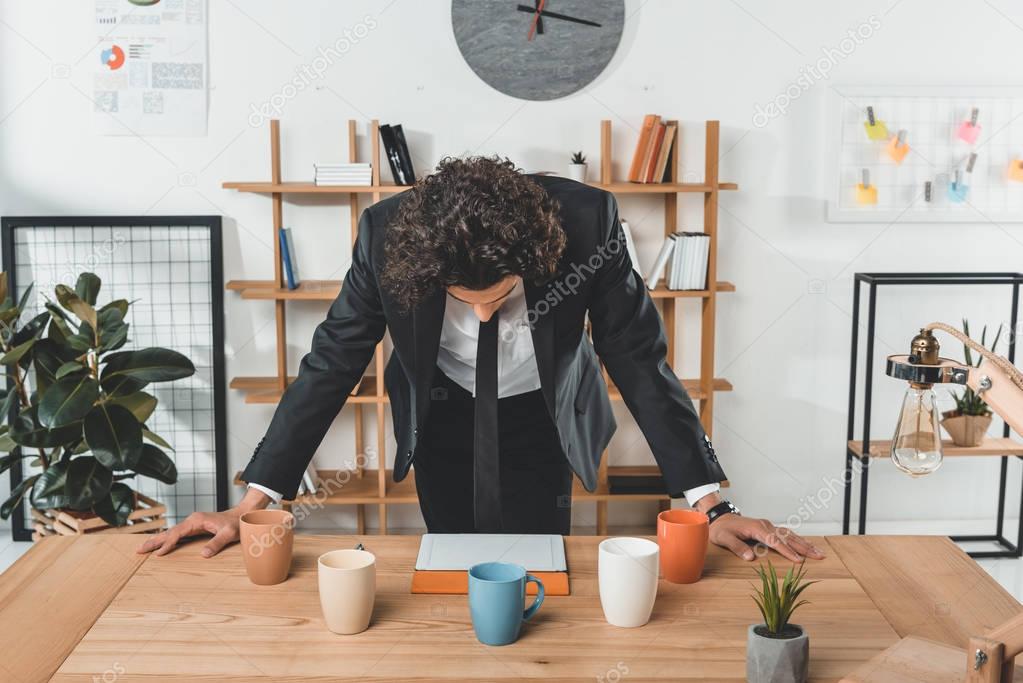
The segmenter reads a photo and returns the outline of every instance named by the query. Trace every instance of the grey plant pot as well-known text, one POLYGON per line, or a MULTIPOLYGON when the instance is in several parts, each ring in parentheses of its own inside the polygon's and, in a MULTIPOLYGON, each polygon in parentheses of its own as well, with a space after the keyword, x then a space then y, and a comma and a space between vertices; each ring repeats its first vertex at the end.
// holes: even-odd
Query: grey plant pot
POLYGON ((805 683, 808 675, 809 641, 806 632, 798 625, 790 624, 801 631, 799 636, 787 639, 770 638, 758 635, 753 629, 763 624, 756 624, 748 627, 746 663, 748 683, 805 683))

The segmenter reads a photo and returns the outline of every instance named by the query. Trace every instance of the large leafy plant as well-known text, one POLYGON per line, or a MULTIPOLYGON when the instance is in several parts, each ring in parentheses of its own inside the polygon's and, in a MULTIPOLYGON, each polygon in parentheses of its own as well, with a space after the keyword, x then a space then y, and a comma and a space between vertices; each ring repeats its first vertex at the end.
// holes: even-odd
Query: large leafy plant
POLYGON ((41 471, 23 479, 0 508, 0 516, 6 519, 26 494, 34 509, 60 508, 96 514, 112 526, 123 526, 136 503, 134 491, 126 482, 141 474, 171 485, 177 481, 176 466, 163 449, 172 449, 164 439, 149 430, 146 423, 157 406, 157 398, 144 390, 150 383, 176 380, 194 374, 194 364, 182 354, 161 347, 119 352, 128 340, 128 301, 120 299, 95 307, 102 282, 94 273, 80 274, 74 289, 62 284, 55 287, 55 301, 47 299, 44 311, 27 321, 21 321, 31 287, 15 306, 8 290, 6 273, 0 273, 0 363, 6 367, 9 387, 0 390, 0 474, 22 459, 31 459, 28 464, 41 471))
POLYGON ((770 637, 790 637, 790 635, 798 635, 798 631, 788 628, 791 617, 795 610, 809 601, 798 599, 803 591, 818 581, 806 581, 804 563, 799 564, 798 569, 790 567, 779 586, 779 578, 773 564, 768 560, 766 570, 762 564, 756 570, 761 582, 760 588, 754 587, 755 592, 752 596, 763 616, 766 633, 761 634, 770 637))

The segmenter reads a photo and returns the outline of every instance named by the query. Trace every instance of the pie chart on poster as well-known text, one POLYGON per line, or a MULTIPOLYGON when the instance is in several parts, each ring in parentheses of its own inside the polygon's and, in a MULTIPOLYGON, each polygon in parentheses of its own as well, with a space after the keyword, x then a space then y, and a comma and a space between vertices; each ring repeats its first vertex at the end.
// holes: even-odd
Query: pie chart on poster
POLYGON ((114 45, 109 48, 101 51, 101 63, 105 64, 111 70, 116 70, 123 66, 125 59, 125 54, 121 47, 114 45))

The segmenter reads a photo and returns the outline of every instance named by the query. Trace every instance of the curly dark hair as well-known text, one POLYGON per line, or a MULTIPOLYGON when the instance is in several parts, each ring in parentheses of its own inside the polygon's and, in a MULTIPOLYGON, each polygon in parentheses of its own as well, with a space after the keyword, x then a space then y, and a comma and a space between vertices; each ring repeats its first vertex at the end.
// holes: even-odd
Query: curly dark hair
POLYGON ((459 286, 471 289, 486 289, 512 274, 534 283, 541 283, 553 276, 567 240, 559 219, 559 206, 540 185, 529 178, 507 158, 472 156, 464 158, 447 157, 441 160, 436 171, 418 181, 404 196, 387 233, 385 244, 385 259, 381 280, 384 289, 408 312, 440 287, 459 286))

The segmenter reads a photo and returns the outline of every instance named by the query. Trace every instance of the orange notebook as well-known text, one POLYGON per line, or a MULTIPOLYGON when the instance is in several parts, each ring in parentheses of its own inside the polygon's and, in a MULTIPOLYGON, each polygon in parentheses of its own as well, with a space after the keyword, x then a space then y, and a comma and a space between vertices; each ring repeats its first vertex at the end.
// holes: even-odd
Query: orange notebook
POLYGON ((645 167, 644 162, 647 158, 647 152, 654 134, 656 125, 660 119, 659 115, 652 114, 645 116, 640 135, 628 175, 629 182, 642 182, 645 174, 645 167))
POLYGON ((653 138, 645 160, 645 168, 642 180, 645 183, 650 183, 654 181, 654 176, 655 170, 659 157, 663 139, 664 141, 666 127, 664 123, 659 122, 655 128, 653 138))
MULTIPOLYGON (((468 571, 434 571, 418 570, 413 573, 411 592, 415 594, 468 594, 468 571)), ((570 594, 569 579, 567 572, 529 572, 544 584, 546 596, 566 596, 570 594)), ((536 586, 530 582, 527 586, 527 594, 532 595, 536 593, 536 586)))

